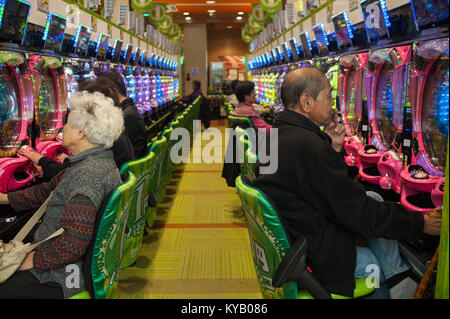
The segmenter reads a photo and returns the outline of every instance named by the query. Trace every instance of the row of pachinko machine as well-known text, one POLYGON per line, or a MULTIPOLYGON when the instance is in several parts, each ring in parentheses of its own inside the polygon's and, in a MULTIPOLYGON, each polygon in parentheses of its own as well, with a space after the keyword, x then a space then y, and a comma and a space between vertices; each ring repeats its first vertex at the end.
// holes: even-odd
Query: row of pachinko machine
POLYGON ((128 44, 124 47, 123 41, 117 39, 112 46, 108 44, 110 35, 101 33, 96 41, 91 41, 92 29, 80 24, 75 35, 65 34, 66 18, 49 12, 44 26, 28 23, 28 17, 32 3, 20 0, 0 0, 0 192, 9 192, 26 186, 33 182, 37 173, 30 160, 17 152, 22 148, 27 148, 54 159, 60 153, 68 152, 61 146, 63 118, 70 107, 68 100, 77 89, 80 82, 95 79, 99 73, 111 70, 115 70, 121 73, 127 87, 127 96, 134 99, 140 113, 155 120, 164 115, 165 109, 178 95, 177 63, 162 57, 154 55, 128 44))
MULTIPOLYGON (((447 15, 442 19, 425 23, 409 38, 403 34, 370 41, 365 45, 357 45, 349 39, 349 33, 337 33, 338 47, 333 50, 316 36, 316 41, 304 40, 308 33, 299 34, 300 46, 294 40, 277 47, 257 58, 250 59, 249 67, 255 86, 257 102, 269 107, 276 113, 284 109, 280 97, 279 90, 288 72, 296 68, 309 67, 319 68, 327 75, 333 88, 335 103, 334 108, 338 109, 346 129, 346 137, 344 142, 345 162, 349 170, 349 176, 358 180, 369 190, 376 190, 388 199, 399 202, 408 210, 426 213, 443 205, 449 122, 449 49, 448 26, 448 1, 433 1, 429 7, 440 5, 437 11, 447 15), (444 27, 435 26, 439 20, 444 27), (342 42, 351 44, 342 48, 342 42)), ((424 273, 440 239, 424 235, 422 239, 401 244, 402 252, 420 273, 424 273)), ((346 30, 353 30, 344 17, 340 26, 346 30)), ((412 19, 419 20, 418 9, 412 19)), ((411 8, 424 1, 408 4, 411 8)), ((428 12, 428 19, 434 16, 428 12)), ((322 24, 320 34, 324 35, 322 24)))

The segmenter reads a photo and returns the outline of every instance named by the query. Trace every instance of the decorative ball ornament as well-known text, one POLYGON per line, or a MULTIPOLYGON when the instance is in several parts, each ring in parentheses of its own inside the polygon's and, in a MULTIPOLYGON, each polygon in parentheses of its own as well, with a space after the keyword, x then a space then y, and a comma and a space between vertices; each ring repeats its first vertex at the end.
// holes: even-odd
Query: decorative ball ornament
POLYGON ((256 22, 260 24, 264 24, 268 22, 270 19, 270 13, 269 13, 262 8, 261 4, 256 4, 253 8, 251 14, 256 22))
POLYGON ((149 12, 149 18, 154 24, 159 25, 166 17, 167 13, 166 6, 161 4, 154 4, 149 12))
POLYGON ((131 3, 131 7, 136 11, 143 12, 147 12, 151 10, 153 6, 153 0, 132 0, 131 3))
POLYGON ((264 11, 268 12, 269 13, 274 13, 281 9, 283 4, 283 1, 281 0, 261 0, 260 4, 264 11))
POLYGON ((254 38, 246 32, 245 28, 243 27, 241 30, 241 36, 244 42, 249 43, 252 41, 253 41, 254 38))
POLYGON ((158 30, 160 30, 163 34, 167 35, 171 29, 171 28, 173 24, 173 19, 171 15, 166 15, 164 19, 158 24, 158 30))
POLYGON ((257 22, 254 18, 253 14, 251 14, 249 15, 248 24, 248 28, 257 32, 261 31, 264 27, 264 24, 261 24, 257 22))

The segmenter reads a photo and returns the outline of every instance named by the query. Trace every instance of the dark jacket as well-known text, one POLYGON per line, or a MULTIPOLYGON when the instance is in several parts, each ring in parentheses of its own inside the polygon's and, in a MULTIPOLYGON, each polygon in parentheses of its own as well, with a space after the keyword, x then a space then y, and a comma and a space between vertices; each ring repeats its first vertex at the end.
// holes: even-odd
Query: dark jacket
POLYGON ((128 137, 133 145, 134 151, 136 158, 140 158, 145 156, 148 152, 146 136, 146 131, 143 117, 138 111, 134 103, 133 99, 127 98, 118 106, 123 110, 124 120, 125 133, 128 137))
POLYGON ((197 98, 198 96, 202 95, 202 93, 201 89, 194 90, 191 94, 180 99, 180 101, 189 105, 193 103, 197 98))
MULTIPOLYGON (((119 137, 114 143, 112 147, 113 154, 114 160, 118 169, 125 163, 134 159, 135 159, 134 151, 130 141, 125 133, 122 133, 119 137)), ((43 181, 48 182, 62 170, 66 168, 70 163, 67 157, 62 164, 48 157, 43 156, 38 163, 42 168, 43 172, 43 181)))
MULTIPOLYGON (((424 221, 421 214, 408 212, 399 205, 385 202, 380 203, 366 196, 364 188, 346 176, 347 170, 340 154, 332 148, 330 137, 321 131, 319 127, 305 117, 293 111, 285 110, 277 115, 273 127, 278 129, 278 171, 271 175, 259 175, 252 184, 259 188, 273 199, 278 208, 278 212, 286 227, 292 243, 302 234, 308 242, 308 263, 316 277, 329 292, 346 296, 352 296, 355 285, 354 274, 356 263, 356 235, 366 238, 411 239, 419 237, 424 227, 424 221)), ((258 162, 255 166, 257 174, 260 165, 258 162)))

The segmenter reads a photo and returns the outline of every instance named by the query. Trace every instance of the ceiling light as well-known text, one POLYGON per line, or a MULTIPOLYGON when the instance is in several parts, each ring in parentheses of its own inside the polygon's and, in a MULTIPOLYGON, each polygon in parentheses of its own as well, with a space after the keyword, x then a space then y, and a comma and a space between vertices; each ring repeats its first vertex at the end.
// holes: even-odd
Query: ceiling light
POLYGON ((242 20, 242 18, 243 17, 239 16, 235 18, 238 20, 242 20))
POLYGON ((211 13, 215 13, 217 11, 215 10, 207 10, 207 12, 211 13))
POLYGON ((184 18, 186 19, 184 20, 190 21, 191 19, 192 18, 188 16, 184 18))
POLYGON ((189 15, 189 12, 184 12, 183 15, 189 15))
POLYGON ((229 29, 231 29, 233 27, 229 25, 229 26, 226 27, 229 29))
POLYGON ((244 12, 238 12, 238 15, 244 15, 244 12))
POLYGON ((207 4, 212 4, 216 3, 216 1, 206 1, 207 4))

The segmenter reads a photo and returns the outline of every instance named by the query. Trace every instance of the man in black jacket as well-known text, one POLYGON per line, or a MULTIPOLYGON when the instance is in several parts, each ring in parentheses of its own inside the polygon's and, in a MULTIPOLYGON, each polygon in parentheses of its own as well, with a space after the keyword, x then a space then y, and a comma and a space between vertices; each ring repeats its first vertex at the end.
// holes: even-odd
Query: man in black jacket
MULTIPOLYGON (((387 298, 408 280, 410 266, 404 263, 399 254, 397 240, 418 238, 422 232, 432 235, 439 235, 441 219, 435 220, 417 213, 408 212, 398 205, 377 201, 367 195, 363 187, 347 177, 347 170, 340 154, 345 133, 345 129, 331 107, 333 103, 330 83, 320 70, 309 68, 303 68, 289 72, 281 88, 281 96, 285 109, 277 115, 272 129, 278 129, 278 170, 274 174, 258 176, 252 184, 271 197, 279 209, 279 214, 293 243, 300 234, 306 237, 308 244, 308 260, 310 268, 328 292, 352 297, 355 284, 355 277, 365 277, 371 274, 365 267, 374 263, 380 268, 380 277, 381 289, 376 289, 380 297, 387 298), (364 250, 356 246, 357 234, 368 241, 370 248, 364 250), (322 133, 320 126, 326 127, 322 133)), ((257 162, 256 173, 258 174, 260 166, 257 162)), ((401 295, 392 295, 392 299, 401 295)))
POLYGON ((99 75, 97 80, 100 80, 104 77, 112 81, 115 85, 115 89, 119 99, 119 106, 122 110, 124 115, 124 122, 125 132, 133 146, 136 158, 141 158, 148 154, 147 139, 146 140, 147 135, 143 118, 137 109, 132 98, 127 98, 127 91, 122 77, 119 73, 111 71, 112 72, 106 72, 99 75))

